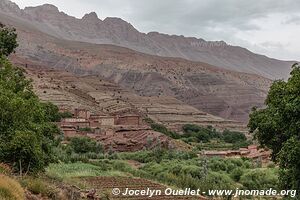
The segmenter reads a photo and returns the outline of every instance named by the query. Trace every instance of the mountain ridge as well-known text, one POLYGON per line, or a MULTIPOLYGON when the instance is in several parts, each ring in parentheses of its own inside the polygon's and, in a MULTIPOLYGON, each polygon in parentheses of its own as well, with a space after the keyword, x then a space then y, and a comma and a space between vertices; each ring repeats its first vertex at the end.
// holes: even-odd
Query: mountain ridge
POLYGON ((282 61, 267 57, 263 55, 255 54, 244 48, 236 46, 232 46, 223 41, 206 41, 200 38, 164 34, 156 32, 142 33, 135 29, 133 25, 119 18, 108 17, 103 20, 99 19, 95 12, 88 13, 80 19, 75 17, 70 16, 61 11, 55 6, 48 4, 35 7, 28 7, 21 9, 14 3, 8 0, 4 0, 0 5, 0 12, 7 14, 14 17, 21 18, 25 20, 30 20, 33 25, 42 32, 46 32, 51 35, 64 39, 99 44, 111 44, 126 47, 144 53, 167 57, 180 57, 188 60, 204 62, 219 67, 235 71, 258 74, 270 79, 286 79, 289 75, 290 67, 294 62, 282 61))

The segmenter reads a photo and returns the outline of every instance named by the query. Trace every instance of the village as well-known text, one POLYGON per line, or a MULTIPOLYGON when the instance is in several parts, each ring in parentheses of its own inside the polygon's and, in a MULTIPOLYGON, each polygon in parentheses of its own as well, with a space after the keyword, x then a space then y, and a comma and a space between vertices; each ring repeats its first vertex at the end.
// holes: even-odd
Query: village
MULTIPOLYGON (((143 121, 143 118, 139 114, 131 113, 124 113, 112 115, 103 115, 95 113, 85 109, 78 109, 78 108, 71 112, 73 116, 69 118, 63 118, 58 124, 58 125, 63 133, 66 140, 75 137, 88 137, 97 141, 104 145, 104 149, 111 149, 118 152, 125 151, 134 151, 141 150, 145 148, 154 148, 157 144, 167 146, 169 145, 170 139, 166 136, 160 133, 153 131, 149 125, 143 121)), ((70 111, 60 107, 60 112, 70 112, 70 111)))
MULTIPOLYGON (((170 142, 166 136, 158 134, 159 133, 153 131, 149 125, 143 121, 142 117, 138 114, 130 113, 120 114, 111 116, 109 115, 102 115, 93 113, 85 109, 77 109, 72 112, 73 117, 62 119, 59 125, 66 139, 74 137, 89 137, 103 143, 106 148, 113 148, 117 151, 126 151, 143 150, 151 138, 153 145, 158 142, 162 142, 167 146, 170 142)), ((250 146, 236 150, 216 151, 218 150, 210 151, 202 151, 201 154, 208 157, 220 157, 224 158, 229 157, 241 158, 242 157, 247 158, 265 163, 269 162, 271 153, 269 150, 261 149, 256 145, 250 145, 250 146)), ((60 111, 65 113, 65 109, 61 108, 60 111)))

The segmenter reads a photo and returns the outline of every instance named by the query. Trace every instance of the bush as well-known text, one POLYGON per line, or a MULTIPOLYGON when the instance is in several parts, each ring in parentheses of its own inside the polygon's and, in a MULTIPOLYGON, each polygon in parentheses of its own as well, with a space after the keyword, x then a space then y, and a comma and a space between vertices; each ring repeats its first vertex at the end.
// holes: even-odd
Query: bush
POLYGON ((204 142, 206 143, 213 139, 219 139, 221 138, 221 134, 214 129, 213 127, 209 126, 205 128, 197 125, 189 124, 187 124, 182 127, 184 134, 180 137, 183 138, 197 138, 197 141, 195 142, 204 142))
POLYGON ((233 170, 230 175, 233 180, 237 182, 239 182, 242 175, 243 175, 244 171, 240 168, 237 168, 233 170))
POLYGON ((69 146, 75 153, 79 153, 80 154, 93 152, 94 153, 103 153, 103 149, 102 145, 98 143, 92 139, 87 137, 73 137, 75 138, 71 138, 69 146))
POLYGON ((61 119, 68 118, 72 118, 73 116, 73 114, 69 112, 61 112, 63 113, 59 113, 61 119))
POLYGON ((231 143, 243 142, 247 140, 246 136, 242 133, 238 132, 233 132, 228 130, 224 130, 222 136, 223 134, 223 138, 224 142, 231 143))
POLYGON ((85 128, 79 128, 80 131, 87 132, 92 132, 92 128, 88 127, 83 127, 85 128))
POLYGON ((276 170, 258 169, 254 169, 247 172, 243 175, 242 175, 240 179, 240 183, 247 189, 258 189, 260 190, 272 188, 274 189, 278 188, 278 178, 276 170))
POLYGON ((25 196, 23 188, 21 187, 19 183, 12 179, 6 176, 0 174, 0 199, 3 200, 21 200, 25 199, 25 196))
POLYGON ((207 177, 205 181, 206 185, 204 186, 208 187, 205 189, 224 189, 228 190, 231 189, 235 189, 235 185, 236 185, 231 178, 227 175, 222 173, 214 172, 210 172, 207 177))

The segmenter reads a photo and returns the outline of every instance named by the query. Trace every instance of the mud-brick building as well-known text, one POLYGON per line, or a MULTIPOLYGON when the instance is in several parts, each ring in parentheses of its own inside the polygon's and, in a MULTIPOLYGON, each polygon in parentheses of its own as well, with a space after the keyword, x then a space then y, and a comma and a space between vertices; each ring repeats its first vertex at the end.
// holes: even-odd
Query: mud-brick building
POLYGON ((61 127, 68 125, 71 126, 69 125, 76 127, 77 129, 82 128, 90 127, 90 122, 87 120, 83 118, 67 118, 63 119, 61 123, 61 127))
POLYGON ((141 123, 141 117, 138 115, 119 115, 121 116, 116 116, 115 119, 115 125, 130 125, 139 126, 141 123))
POLYGON ((76 118, 89 119, 91 115, 91 112, 87 110, 83 109, 75 109, 74 113, 74 117, 76 118))
POLYGON ((112 116, 108 116, 94 115, 90 115, 89 121, 90 123, 90 127, 93 128, 97 128, 105 126, 114 126, 115 122, 115 118, 112 116))
POLYGON ((71 125, 66 125, 62 127, 61 128, 62 132, 63 130, 64 136, 65 138, 80 137, 87 136, 88 133, 79 131, 78 132, 77 128, 71 125))
POLYGON ((63 130, 64 136, 64 137, 68 138, 72 137, 76 137, 77 135, 77 131, 75 126, 71 125, 64 125, 62 126, 61 127, 62 132, 63 130))

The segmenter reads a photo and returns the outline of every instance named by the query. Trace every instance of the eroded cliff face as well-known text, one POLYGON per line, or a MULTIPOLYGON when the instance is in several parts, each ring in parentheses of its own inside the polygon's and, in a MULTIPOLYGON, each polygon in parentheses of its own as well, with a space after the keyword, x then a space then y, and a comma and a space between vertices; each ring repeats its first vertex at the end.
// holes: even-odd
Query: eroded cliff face
POLYGON ((59 11, 57 7, 47 4, 41 6, 25 8, 24 10, 20 9, 17 5, 7 0, 3 0, 0 4, 0 13, 7 16, 12 17, 18 20, 26 21, 37 30, 62 39, 69 40, 100 44, 111 44, 129 48, 141 52, 153 55, 172 57, 178 57, 194 61, 204 62, 218 67, 235 71, 257 74, 270 79, 279 79, 288 77, 291 66, 294 62, 286 62, 269 58, 265 56, 253 53, 242 47, 228 45, 223 41, 207 41, 197 38, 180 36, 163 34, 156 32, 151 32, 147 34, 139 32, 129 23, 119 18, 115 18, 109 17, 103 20, 99 19, 96 13, 91 13, 87 14, 80 19, 68 15, 59 11))

